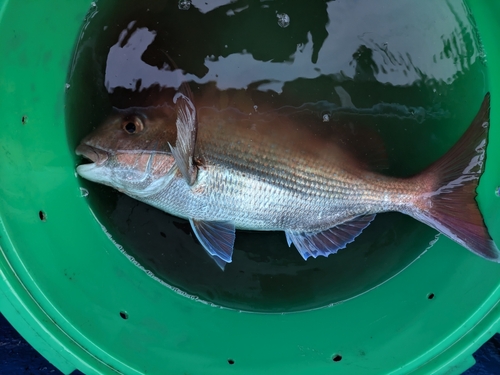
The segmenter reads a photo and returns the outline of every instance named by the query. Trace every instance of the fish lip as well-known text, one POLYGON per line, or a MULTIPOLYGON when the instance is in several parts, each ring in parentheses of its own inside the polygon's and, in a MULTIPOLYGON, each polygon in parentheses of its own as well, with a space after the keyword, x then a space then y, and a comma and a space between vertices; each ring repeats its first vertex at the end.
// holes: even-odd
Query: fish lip
POLYGON ((87 144, 80 144, 75 151, 76 155, 82 156, 92 161, 97 165, 102 165, 107 161, 109 157, 109 153, 101 149, 91 146, 87 144))

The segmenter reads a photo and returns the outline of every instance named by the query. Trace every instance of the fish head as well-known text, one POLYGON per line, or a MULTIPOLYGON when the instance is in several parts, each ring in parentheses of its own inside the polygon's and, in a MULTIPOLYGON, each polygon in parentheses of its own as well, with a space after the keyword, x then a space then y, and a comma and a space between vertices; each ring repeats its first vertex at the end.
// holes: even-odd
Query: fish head
POLYGON ((167 106, 140 108, 136 107, 123 110, 115 110, 102 124, 82 140, 75 153, 82 156, 92 162, 77 166, 77 173, 82 177, 91 181, 107 185, 134 197, 139 197, 152 194, 159 188, 159 181, 171 171, 174 164, 174 158, 170 151, 169 144, 174 144, 176 136, 175 113, 172 107, 167 106))

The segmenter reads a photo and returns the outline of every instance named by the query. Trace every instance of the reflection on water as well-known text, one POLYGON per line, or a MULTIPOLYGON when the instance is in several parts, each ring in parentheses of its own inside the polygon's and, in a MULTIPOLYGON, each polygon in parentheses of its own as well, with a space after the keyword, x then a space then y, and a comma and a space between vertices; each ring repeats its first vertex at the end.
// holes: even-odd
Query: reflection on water
MULTIPOLYGON (((197 105, 210 105, 218 108, 235 107, 245 112, 279 111, 298 118, 303 124, 318 123, 325 131, 339 124, 363 125, 376 131, 384 141, 391 163, 390 174, 404 176, 418 172, 440 156, 453 144, 469 124, 486 90, 485 55, 471 15, 461 0, 444 2, 403 0, 357 1, 288 1, 223 0, 163 1, 101 0, 89 13, 76 49, 68 83, 72 89, 67 91, 68 141, 71 148, 102 121, 113 107, 142 106, 170 98, 183 80, 190 83, 197 105)), ((207 256, 194 237, 188 223, 132 199, 106 187, 82 181, 82 189, 97 218, 118 243, 147 270, 173 287, 206 301, 237 309, 259 311, 293 311, 319 307, 354 297, 378 285, 408 266, 434 241, 435 231, 405 216, 393 213, 380 215, 355 242, 334 256, 303 261, 295 249, 289 249, 283 233, 238 231, 233 262, 222 273, 207 256)))
POLYGON ((202 84, 214 81, 219 89, 242 89, 257 82, 280 93, 284 84, 300 78, 314 78, 324 75, 340 75, 358 80, 373 80, 394 85, 408 85, 424 79, 448 82, 485 56, 467 9, 461 1, 441 2, 424 1, 420 2, 384 0, 378 1, 376 6, 366 0, 353 2, 343 1, 316 1, 306 6, 300 1, 274 2, 238 1, 208 10, 198 8, 195 2, 188 13, 171 12, 161 21, 141 20, 139 15, 131 21, 107 54, 106 85, 109 90, 119 87, 134 89, 137 81, 141 80, 140 88, 146 88, 155 83, 168 86, 176 85, 178 76, 172 72, 165 56, 158 56, 158 49, 165 49, 186 74, 185 80, 202 84), (276 23, 276 15, 280 16, 285 8, 295 22, 286 30, 281 30, 276 23), (196 27, 179 29, 174 19, 176 15, 196 27), (187 44, 193 47, 187 51, 187 44))

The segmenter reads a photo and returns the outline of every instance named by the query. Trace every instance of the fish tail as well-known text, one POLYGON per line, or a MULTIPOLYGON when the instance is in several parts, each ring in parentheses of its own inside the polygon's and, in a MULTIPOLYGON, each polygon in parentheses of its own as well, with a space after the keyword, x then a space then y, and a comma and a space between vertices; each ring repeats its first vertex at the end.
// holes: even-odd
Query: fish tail
POLYGON ((489 123, 490 97, 489 93, 486 95, 479 111, 468 129, 455 145, 439 160, 418 176, 414 177, 415 182, 427 186, 427 191, 415 210, 410 215, 432 227, 476 254, 489 260, 500 262, 500 252, 489 234, 476 201, 476 190, 484 165, 489 123))

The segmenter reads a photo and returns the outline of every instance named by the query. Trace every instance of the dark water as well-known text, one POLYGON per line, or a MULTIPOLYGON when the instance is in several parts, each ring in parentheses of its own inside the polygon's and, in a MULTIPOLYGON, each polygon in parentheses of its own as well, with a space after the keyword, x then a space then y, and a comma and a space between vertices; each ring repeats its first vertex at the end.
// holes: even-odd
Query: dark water
MULTIPOLYGON (((249 113, 256 110, 284 110, 308 123, 313 122, 325 129, 341 124, 367 127, 378 134, 386 147, 391 165, 389 175, 407 176, 420 171, 450 148, 467 127, 477 111, 487 89, 485 58, 471 15, 462 0, 451 0, 447 2, 401 0, 271 1, 164 1, 100 0, 89 12, 76 48, 74 61, 68 76, 67 115, 69 148, 74 149, 82 137, 100 124, 112 108, 147 105, 161 92, 172 93, 182 79, 189 82, 196 98, 209 98, 217 108, 236 107, 249 113)), ((356 241, 334 256, 303 261, 295 249, 287 246, 284 233, 237 231, 233 261, 223 273, 205 253, 195 238, 187 222, 134 200, 112 189, 82 180, 80 184, 90 192, 86 199, 99 220, 119 245, 143 267, 168 284, 210 303, 243 310, 279 312, 316 308, 354 297, 382 283, 405 268, 428 248, 437 232, 398 213, 380 214, 356 241)))

